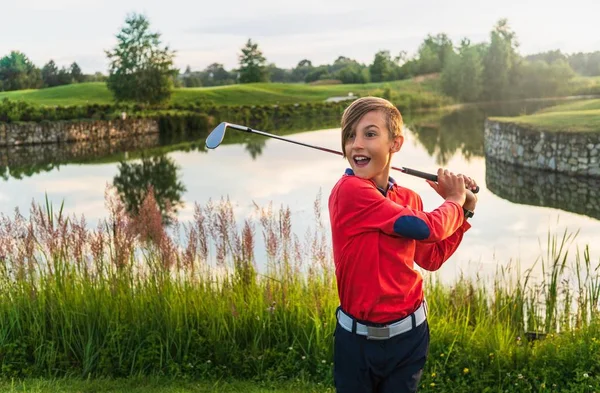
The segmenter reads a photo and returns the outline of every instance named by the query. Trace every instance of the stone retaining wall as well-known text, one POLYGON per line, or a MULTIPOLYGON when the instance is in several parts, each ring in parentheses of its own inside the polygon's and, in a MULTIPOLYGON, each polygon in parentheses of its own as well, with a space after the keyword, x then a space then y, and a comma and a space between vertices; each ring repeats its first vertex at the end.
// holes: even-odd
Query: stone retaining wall
POLYGON ((533 130, 516 124, 485 120, 484 143, 485 155, 498 160, 520 166, 547 170, 576 175, 588 175, 600 178, 600 132, 550 132, 533 130))
POLYGON ((157 134, 159 130, 158 122, 153 119, 127 119, 123 120, 97 120, 63 121, 31 123, 0 123, 0 146, 8 146, 85 141, 95 141, 109 139, 116 139, 151 134, 157 134))
POLYGON ((71 143, 64 143, 6 146, 0 147, 0 176, 12 176, 21 177, 21 174, 35 173, 39 170, 49 170, 54 167, 74 162, 83 162, 103 158, 111 155, 156 147, 160 145, 159 134, 140 135, 129 138, 117 138, 94 141, 82 141, 71 143))

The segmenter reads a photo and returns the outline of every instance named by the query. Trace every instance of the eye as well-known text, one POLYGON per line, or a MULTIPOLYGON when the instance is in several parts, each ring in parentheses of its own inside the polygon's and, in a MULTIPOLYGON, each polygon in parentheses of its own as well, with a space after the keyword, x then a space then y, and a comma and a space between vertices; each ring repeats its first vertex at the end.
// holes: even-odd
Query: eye
POLYGON ((366 136, 369 137, 374 137, 378 134, 376 132, 372 131, 367 131, 366 136))
POLYGON ((349 140, 351 140, 355 138, 355 133, 351 133, 353 134, 349 134, 348 139, 349 140))

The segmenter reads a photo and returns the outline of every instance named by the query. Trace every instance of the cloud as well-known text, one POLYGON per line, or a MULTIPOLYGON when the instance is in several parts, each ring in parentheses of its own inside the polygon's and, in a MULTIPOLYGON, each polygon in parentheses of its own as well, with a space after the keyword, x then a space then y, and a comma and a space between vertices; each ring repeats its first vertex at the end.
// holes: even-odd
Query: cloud
POLYGON ((356 12, 324 13, 286 14, 274 14, 261 16, 214 19, 207 23, 186 29, 186 33, 199 34, 224 35, 267 37, 276 37, 294 35, 309 35, 334 31, 344 31, 363 26, 369 23, 369 19, 356 20, 356 12))
POLYGON ((98 8, 102 6, 102 2, 99 0, 88 0, 84 1, 78 0, 54 0, 50 1, 44 0, 21 0, 19 3, 19 8, 21 8, 38 11, 42 11, 67 9, 80 8, 78 9, 98 8))

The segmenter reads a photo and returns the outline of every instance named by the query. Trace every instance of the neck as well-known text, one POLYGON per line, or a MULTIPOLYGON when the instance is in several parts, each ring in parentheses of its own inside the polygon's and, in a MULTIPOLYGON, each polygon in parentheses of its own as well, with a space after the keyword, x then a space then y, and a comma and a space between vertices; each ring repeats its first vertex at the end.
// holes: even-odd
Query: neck
POLYGON ((387 190, 388 186, 389 178, 390 167, 390 163, 388 163, 388 164, 384 171, 383 171, 377 176, 372 179, 378 187, 382 189, 387 190))

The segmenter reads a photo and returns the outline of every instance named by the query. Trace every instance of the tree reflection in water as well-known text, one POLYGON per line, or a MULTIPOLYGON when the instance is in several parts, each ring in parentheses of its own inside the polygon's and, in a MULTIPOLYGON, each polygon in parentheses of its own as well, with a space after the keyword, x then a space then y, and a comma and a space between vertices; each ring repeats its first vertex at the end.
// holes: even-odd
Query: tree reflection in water
POLYGON ((143 158, 138 162, 119 162, 118 173, 114 178, 113 183, 129 214, 137 215, 149 189, 153 189, 155 198, 161 213, 163 224, 169 225, 176 216, 178 209, 183 206, 182 195, 186 190, 185 186, 178 180, 178 167, 172 159, 164 155, 143 158))

